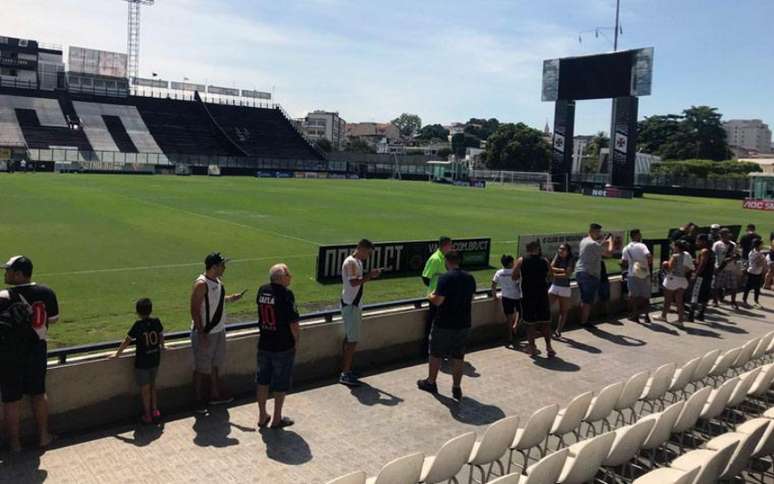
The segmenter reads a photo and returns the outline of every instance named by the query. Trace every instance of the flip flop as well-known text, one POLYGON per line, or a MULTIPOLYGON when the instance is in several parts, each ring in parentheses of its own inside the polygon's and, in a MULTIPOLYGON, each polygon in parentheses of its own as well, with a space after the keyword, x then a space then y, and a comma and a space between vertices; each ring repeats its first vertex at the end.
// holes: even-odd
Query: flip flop
POLYGON ((288 417, 282 417, 281 421, 277 425, 273 425, 269 428, 276 429, 280 429, 286 427, 292 426, 294 423, 294 421, 288 417))
POLYGON ((271 419, 271 417, 267 416, 267 418, 262 422, 259 421, 257 425, 259 429, 260 428, 264 428, 270 423, 271 419))

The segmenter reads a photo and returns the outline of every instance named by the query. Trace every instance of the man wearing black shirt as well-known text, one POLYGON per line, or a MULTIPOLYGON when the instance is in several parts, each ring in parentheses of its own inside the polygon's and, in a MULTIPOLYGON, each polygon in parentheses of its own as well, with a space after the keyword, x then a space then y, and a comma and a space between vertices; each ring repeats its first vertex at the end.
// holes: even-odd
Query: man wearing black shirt
POLYGON ((291 274, 285 264, 276 264, 270 270, 270 283, 259 287, 256 299, 258 310, 260 333, 258 344, 256 381, 257 385, 257 400, 259 408, 258 428, 264 428, 272 421, 271 428, 279 428, 293 425, 293 420, 282 416, 282 409, 286 393, 290 388, 295 351, 300 335, 299 315, 297 311, 293 292, 288 289, 291 279, 291 274), (273 417, 269 417, 265 406, 271 391, 273 391, 275 400, 273 417))
POLYGON ((753 224, 748 224, 746 232, 739 240, 739 244, 741 248, 742 255, 742 260, 746 267, 748 261, 748 257, 750 252, 752 248, 753 241, 756 239, 762 239, 762 237, 756 233, 756 226, 753 224))
POLYGON ((448 272, 440 276, 435 291, 429 295, 430 303, 439 307, 430 333, 428 378, 417 382, 418 388, 431 393, 437 393, 436 381, 442 358, 447 357, 452 360, 452 372, 453 378, 452 395, 459 401, 462 397, 461 382, 464 362, 465 348, 471 325, 472 300, 476 289, 475 278, 460 269, 461 257, 459 251, 451 250, 444 255, 448 272))
POLYGON ((48 405, 45 386, 45 379, 47 367, 47 326, 59 320, 59 309, 55 293, 46 286, 37 284, 31 281, 33 266, 29 258, 22 256, 14 256, 3 267, 5 271, 5 283, 11 287, 0 291, 0 312, 18 302, 26 302, 32 309, 32 330, 30 334, 31 345, 25 349, 21 358, 13 368, 4 368, 0 380, 0 391, 2 397, 6 428, 11 450, 20 452, 21 448, 19 436, 19 404, 24 394, 30 395, 32 410, 37 426, 40 447, 45 449, 55 438, 48 431, 48 405))

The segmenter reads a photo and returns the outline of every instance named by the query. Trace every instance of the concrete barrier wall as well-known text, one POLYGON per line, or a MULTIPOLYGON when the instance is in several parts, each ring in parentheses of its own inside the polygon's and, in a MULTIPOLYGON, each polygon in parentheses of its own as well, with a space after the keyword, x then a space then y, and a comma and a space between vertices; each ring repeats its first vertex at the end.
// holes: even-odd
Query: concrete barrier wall
MULTIPOLYGON (((57 432, 74 432, 134 419, 140 414, 138 391, 134 381, 133 354, 117 359, 102 358, 49 367, 47 379, 52 431, 57 432)), ((424 333, 426 309, 405 308, 364 315, 362 337, 355 359, 355 368, 367 372, 387 365, 420 362, 419 352, 424 333)), ((341 346, 344 335, 343 325, 339 319, 331 322, 312 322, 303 324, 296 359, 294 378, 295 384, 323 382, 338 375, 341 346)), ((163 354, 157 381, 160 407, 166 413, 188 410, 193 402, 192 381, 192 359, 190 347, 186 345, 167 349, 163 354)), ((229 337, 225 367, 222 372, 228 387, 237 396, 251 395, 255 391, 256 347, 258 336, 255 332, 229 337)), ((500 306, 490 298, 474 300, 471 346, 482 346, 504 341, 505 330, 500 306)), ((597 305, 595 311, 619 312, 622 308, 620 277, 611 280, 611 300, 605 307, 597 305)), ((570 315, 570 323, 578 317, 578 289, 573 287, 573 308, 570 315)), ((33 430, 28 413, 24 423, 25 434, 33 430)))

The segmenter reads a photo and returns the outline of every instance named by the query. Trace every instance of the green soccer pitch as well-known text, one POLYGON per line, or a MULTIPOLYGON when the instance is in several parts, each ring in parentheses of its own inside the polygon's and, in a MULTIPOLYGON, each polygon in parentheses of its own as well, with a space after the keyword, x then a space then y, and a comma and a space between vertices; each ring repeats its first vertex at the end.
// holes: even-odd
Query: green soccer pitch
MULTIPOLYGON (((267 280, 270 265, 285 261, 294 275, 292 286, 302 311, 337 307, 340 285, 320 285, 313 279, 317 245, 354 242, 363 237, 376 241, 434 239, 443 234, 453 237, 491 237, 493 241, 491 265, 497 268, 501 253, 514 253, 517 234, 584 231, 592 220, 612 229, 641 228, 646 236, 663 237, 667 229, 691 221, 698 223, 757 223, 761 234, 774 230, 771 214, 741 209, 741 201, 650 195, 634 200, 603 199, 492 185, 483 190, 406 181, 261 179, 244 177, 201 177, 27 174, 0 175, 0 259, 21 253, 30 257, 35 265, 34 280, 51 286, 59 295, 62 319, 51 328, 51 347, 121 339, 134 320, 134 300, 149 296, 167 331, 189 328, 188 306, 191 283, 202 270, 204 256, 215 249, 232 258, 223 280, 229 292, 248 291, 244 299, 227 307, 230 321, 255 319, 254 291, 267 280)), ((426 292, 418 277, 369 282, 365 292, 364 303, 423 296, 426 292)), ((493 269, 474 273, 480 285, 487 285, 493 269)))

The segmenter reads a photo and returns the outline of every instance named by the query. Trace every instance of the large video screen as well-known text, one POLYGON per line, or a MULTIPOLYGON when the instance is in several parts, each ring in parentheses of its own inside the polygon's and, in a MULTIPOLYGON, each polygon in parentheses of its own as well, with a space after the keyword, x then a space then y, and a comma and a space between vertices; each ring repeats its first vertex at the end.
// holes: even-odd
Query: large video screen
POLYGON ((127 78, 127 55, 122 53, 112 52, 71 46, 69 49, 68 70, 72 72, 102 76, 121 78, 127 78))
POLYGON ((647 48, 588 56, 544 60, 544 68, 542 97, 544 101, 600 99, 628 96, 642 96, 650 94, 652 73, 653 48, 647 48))

